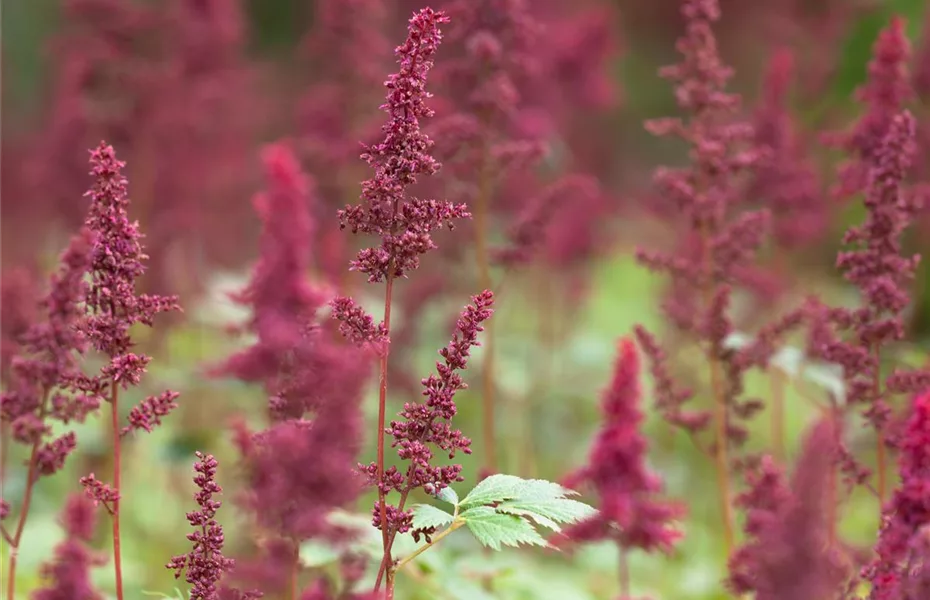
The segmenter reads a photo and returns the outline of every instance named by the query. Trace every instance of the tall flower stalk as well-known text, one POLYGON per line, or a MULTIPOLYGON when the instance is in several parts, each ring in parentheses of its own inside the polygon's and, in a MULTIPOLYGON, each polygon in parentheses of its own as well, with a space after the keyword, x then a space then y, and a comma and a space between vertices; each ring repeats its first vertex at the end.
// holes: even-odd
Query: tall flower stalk
POLYGON ((721 17, 717 0, 684 0, 682 12, 686 20, 686 33, 676 44, 683 57, 682 63, 662 69, 659 74, 675 83, 678 104, 688 116, 686 120, 670 118, 647 122, 647 129, 655 135, 679 137, 689 145, 693 165, 684 169, 659 168, 654 177, 676 214, 680 215, 683 240, 673 255, 639 251, 637 259, 651 269, 669 274, 673 285, 664 307, 669 320, 680 330, 699 342, 707 363, 712 411, 687 414, 680 407, 692 394, 675 388, 664 366, 664 356, 655 339, 641 327, 636 333, 649 359, 659 388, 657 400, 667 420, 694 435, 712 425, 712 443, 704 449, 714 460, 726 555, 731 553, 734 543, 734 520, 731 500, 730 447, 744 442, 746 432, 738 427, 733 417, 748 418, 760 408, 757 402, 737 403, 742 390, 742 370, 734 362, 734 353, 725 348, 724 341, 733 329, 728 313, 733 286, 745 283, 742 277, 762 242, 770 214, 764 210, 733 215, 742 198, 736 178, 757 163, 760 154, 752 149, 740 150, 752 140, 753 127, 733 120, 741 98, 724 90, 733 70, 722 63, 711 26, 721 17))
POLYGON ((379 142, 368 147, 361 157, 374 169, 374 176, 362 184, 361 204, 347 207, 339 212, 341 227, 381 238, 380 246, 362 249, 350 267, 367 275, 370 283, 385 283, 383 321, 377 325, 349 298, 337 298, 334 302, 334 317, 343 322, 343 330, 354 340, 378 341, 380 351, 377 456, 372 479, 377 486, 379 498, 375 518, 382 531, 383 559, 375 591, 380 589, 383 574, 388 573, 388 595, 393 593, 391 548, 396 527, 396 512, 389 509, 385 498, 388 491, 394 487, 385 468, 385 430, 387 408, 389 339, 394 282, 418 267, 421 255, 436 247, 429 233, 447 224, 451 229, 453 220, 470 217, 464 204, 410 197, 405 190, 420 177, 436 174, 441 164, 429 153, 434 143, 420 128, 420 121, 434 115, 425 102, 431 95, 425 91, 425 83, 442 36, 439 26, 449 21, 444 13, 425 8, 414 14, 409 21, 407 40, 394 50, 401 68, 384 83, 389 92, 382 108, 389 116, 389 122, 382 127, 383 138, 379 142))
POLYGON ((126 164, 118 160, 112 147, 103 142, 91 152, 90 160, 95 183, 87 195, 92 203, 85 225, 95 236, 91 254, 90 281, 84 301, 87 312, 79 327, 96 350, 109 359, 97 376, 84 378, 78 385, 86 393, 100 396, 110 404, 110 432, 112 436, 112 485, 101 482, 92 474, 80 480, 87 494, 98 504, 102 504, 112 516, 112 537, 116 594, 118 600, 123 600, 120 522, 121 475, 121 438, 135 428, 150 431, 152 426, 175 407, 176 393, 168 391, 158 396, 148 398, 130 412, 130 426, 123 427, 120 413, 119 392, 139 383, 151 357, 131 352, 133 344, 129 331, 134 324, 152 325, 156 314, 180 309, 176 298, 135 293, 136 281, 144 273, 144 262, 148 257, 143 251, 138 223, 128 221, 127 181, 121 172, 126 164))
MULTIPOLYGON (((59 270, 51 279, 50 290, 39 306, 45 314, 44 320, 30 324, 20 336, 22 347, 18 355, 11 359, 9 388, 0 397, 0 419, 14 442, 30 447, 24 491, 18 505, 18 514, 13 529, 2 528, 3 537, 10 550, 5 589, 8 598, 15 598, 17 559, 37 482, 42 477, 52 475, 60 470, 76 446, 76 437, 73 431, 56 438, 52 437, 51 420, 66 424, 72 421, 81 422, 99 407, 99 399, 93 395, 72 395, 74 382, 80 379, 79 357, 87 348, 86 340, 75 328, 82 314, 80 308, 86 289, 84 278, 90 265, 90 255, 94 237, 88 229, 75 236, 61 258, 59 270)), ((13 507, 4 497, 1 521, 8 517, 13 507)))

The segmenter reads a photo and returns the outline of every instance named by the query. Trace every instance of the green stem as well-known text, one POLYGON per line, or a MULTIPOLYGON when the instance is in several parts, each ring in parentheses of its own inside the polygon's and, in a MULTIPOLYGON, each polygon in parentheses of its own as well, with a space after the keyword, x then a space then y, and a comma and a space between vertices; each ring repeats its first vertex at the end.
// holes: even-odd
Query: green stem
POLYGON ((441 540, 457 529, 465 525, 465 521, 462 519, 456 519, 449 527, 432 538, 430 542, 419 548, 411 554, 398 562, 393 571, 398 571, 418 556, 435 545, 441 540))

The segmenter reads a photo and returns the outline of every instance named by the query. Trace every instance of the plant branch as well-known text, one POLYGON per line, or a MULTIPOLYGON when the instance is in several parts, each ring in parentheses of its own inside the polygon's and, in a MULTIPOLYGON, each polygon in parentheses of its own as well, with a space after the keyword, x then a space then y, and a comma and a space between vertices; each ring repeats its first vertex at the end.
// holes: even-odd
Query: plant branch
POLYGON ((113 436, 113 485, 116 491, 116 497, 113 501, 112 516, 112 535, 116 594, 118 600, 123 600, 123 593, 121 559, 120 528, 120 512, 119 508, 121 491, 121 483, 120 479, 121 469, 121 442, 118 397, 118 383, 114 380, 111 385, 111 424, 113 436))
POLYGON ((456 518, 450 525, 450 526, 435 536, 426 544, 420 547, 410 555, 399 561, 393 570, 398 571, 428 549, 436 545, 440 541, 454 531, 465 525, 465 520, 456 518))

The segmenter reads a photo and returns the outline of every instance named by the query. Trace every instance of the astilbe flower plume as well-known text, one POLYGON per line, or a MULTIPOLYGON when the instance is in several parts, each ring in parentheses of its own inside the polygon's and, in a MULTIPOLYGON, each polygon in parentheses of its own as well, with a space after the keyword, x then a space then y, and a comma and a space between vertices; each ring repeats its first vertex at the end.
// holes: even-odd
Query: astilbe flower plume
POLYGON ((798 598, 826 598, 838 593, 847 575, 839 561, 839 552, 828 543, 832 497, 827 488, 834 455, 834 422, 824 419, 815 425, 807 435, 790 484, 786 481, 781 467, 768 456, 763 456, 756 466, 749 469, 747 475, 748 489, 737 498, 737 505, 746 510, 745 531, 748 539, 730 559, 727 587, 736 594, 755 593, 757 600, 790 600, 798 598))
MULTIPOLYGON (((230 201, 252 185, 252 172, 246 168, 255 128, 263 112, 256 107, 250 70, 244 62, 246 39, 241 3, 231 0, 174 0, 154 4, 105 0, 71 0, 62 3, 62 28, 52 38, 49 51, 53 76, 44 125, 24 141, 27 158, 22 184, 37 201, 36 212, 23 216, 45 228, 34 235, 47 235, 50 222, 70 228, 78 224, 87 204, 75 201, 75 195, 84 187, 85 165, 73 148, 87 147, 102 138, 112 141, 130 161, 136 211, 147 225, 153 255, 146 277, 138 283, 147 290, 195 289, 205 279, 197 271, 202 261, 188 259, 193 254, 213 266, 243 260, 243 236, 228 236, 229 227, 240 227, 248 233, 248 203, 230 201)), ((37 224, 16 219, 15 226, 35 229, 37 224)))
POLYGON ((679 137, 690 146, 691 166, 682 169, 658 168, 654 178, 671 209, 667 218, 677 225, 678 248, 671 254, 638 250, 637 259, 651 270, 668 273, 672 284, 662 308, 673 326, 699 343, 707 361, 714 411, 685 412, 683 405, 692 395, 676 388, 669 378, 664 356, 655 338, 641 327, 635 331, 657 377, 657 405, 668 421, 695 435, 714 422, 712 449, 717 471, 719 493, 728 549, 733 546, 732 516, 729 498, 730 446, 742 446, 748 434, 743 422, 756 414, 762 405, 758 400, 741 398, 744 367, 724 342, 734 329, 729 310, 734 287, 750 283, 754 257, 765 237, 770 216, 769 210, 745 211, 740 177, 757 165, 764 153, 751 143, 754 135, 751 125, 734 120, 741 98, 724 90, 733 70, 722 63, 711 26, 721 17, 717 0, 685 0, 681 8, 686 21, 686 32, 677 45, 683 62, 662 69, 659 74, 675 83, 676 100, 688 119, 668 118, 650 121, 645 125, 654 135, 679 137))
POLYGON ((270 540, 262 549, 261 560, 241 563, 236 578, 259 584, 267 592, 283 589, 297 565, 296 544, 315 536, 338 540, 345 536, 327 520, 330 512, 354 502, 361 488, 352 481, 360 437, 360 404, 370 363, 366 355, 350 345, 336 342, 334 333, 319 322, 327 297, 325 291, 306 280, 313 226, 308 207, 315 201, 313 182, 302 173, 293 152, 284 144, 268 146, 263 153, 269 189, 256 197, 255 206, 264 224, 260 258, 245 289, 236 298, 253 312, 246 328, 258 338, 251 346, 231 357, 216 371, 263 385, 269 400, 270 428, 256 433, 241 431, 240 444, 247 487, 239 501, 270 540))
MULTIPOLYGON (((176 297, 136 293, 137 280, 143 275, 148 256, 144 253, 138 223, 129 221, 128 208, 127 180, 121 173, 126 164, 118 160, 112 147, 102 141, 90 154, 91 174, 96 181, 86 195, 91 200, 85 226, 94 236, 90 259, 90 280, 83 298, 85 313, 76 328, 106 360, 98 375, 81 377, 73 386, 85 395, 105 399, 110 405, 110 426, 112 435, 113 479, 111 484, 102 483, 91 474, 80 479, 85 492, 97 504, 102 504, 112 516, 113 550, 117 598, 123 598, 120 548, 121 446, 120 439, 123 434, 118 392, 139 384, 150 357, 132 352, 131 327, 138 324, 152 327, 156 314, 181 310, 176 297)), ((149 398, 135 409, 127 431, 137 428, 147 430, 175 407, 175 394, 166 391, 165 396, 149 398)))
MULTIPOLYGON (((18 513, 15 526, 4 529, 5 540, 11 549, 6 576, 6 594, 13 598, 15 593, 17 551, 21 546, 35 486, 41 477, 53 475, 63 468, 67 458, 76 448, 77 439, 74 431, 66 431, 57 437, 53 435, 52 420, 66 425, 73 421, 80 422, 100 407, 100 397, 95 394, 87 394, 76 388, 83 379, 79 361, 89 343, 77 328, 83 316, 82 305, 86 291, 85 277, 90 267, 94 236, 90 230, 84 228, 73 240, 61 257, 59 269, 51 278, 49 291, 37 308, 43 319, 32 322, 20 336, 20 353, 12 359, 8 381, 0 398, 0 421, 3 427, 4 461, 11 441, 24 445, 30 449, 22 496, 16 508, 18 513)), ((13 507, 7 498, 1 500, 4 520, 13 507)))
POLYGON ((10 362, 19 349, 19 339, 33 321, 36 312, 35 299, 38 295, 35 285, 34 276, 29 269, 21 268, 4 269, 0 285, 0 379, 6 383, 9 372, 10 362))
POLYGON ((388 90, 387 99, 382 108, 391 118, 382 128, 383 137, 379 143, 368 146, 362 157, 374 170, 374 176, 363 183, 362 204, 347 207, 339 212, 341 228, 349 227, 353 233, 361 232, 381 237, 381 246, 363 249, 351 264, 352 268, 366 274, 370 282, 379 282, 404 276, 419 266, 419 257, 435 247, 430 232, 445 225, 452 226, 454 220, 470 216, 464 205, 443 201, 406 197, 406 189, 422 175, 432 175, 440 169, 440 163, 429 153, 434 143, 420 128, 420 121, 433 116, 433 111, 425 103, 431 95, 425 91, 426 78, 433 65, 433 57, 442 38, 438 25, 449 21, 444 13, 426 8, 411 17, 406 42, 395 49, 401 69, 384 83, 388 90))
POLYGON ((850 160, 841 165, 838 175, 839 182, 833 191, 835 197, 845 199, 865 190, 868 185, 869 173, 889 131, 892 121, 915 95, 907 69, 911 51, 904 27, 904 20, 896 15, 890 23, 880 34, 873 47, 873 57, 868 67, 867 82, 856 91, 857 97, 865 106, 865 112, 849 132, 836 136, 828 136, 828 141, 840 147, 850 154, 850 160))
POLYGON ((772 232, 775 243, 784 250, 796 250, 818 240, 827 229, 829 213, 822 196, 817 175, 805 154, 805 146, 788 106, 789 93, 795 71, 795 56, 788 48, 780 48, 772 54, 764 80, 760 104, 756 110, 754 122, 755 144, 768 150, 766 158, 758 167, 746 195, 750 200, 770 209, 772 216, 772 232))
POLYGON ((52 560, 42 565, 41 574, 46 583, 30 595, 33 600, 101 600, 105 597, 92 586, 90 575, 90 570, 105 563, 105 558, 94 554, 89 545, 92 540, 96 526, 96 512, 88 499, 80 495, 68 496, 61 514, 61 524, 67 536, 54 550, 52 560))
POLYGON ((675 526, 675 521, 684 515, 684 506, 656 499, 663 487, 660 477, 648 469, 646 462, 647 442, 641 430, 644 418, 639 406, 642 396, 639 380, 640 365, 635 343, 632 338, 622 338, 618 345, 612 380, 603 394, 601 409, 603 421, 589 455, 588 464, 567 477, 565 485, 572 488, 589 483, 600 499, 599 512, 594 516, 573 526, 564 533, 567 539, 576 542, 615 540, 622 552, 635 548, 650 552, 657 550, 669 553, 682 534, 675 526))
POLYGON ((930 528, 930 496, 927 492, 930 481, 930 387, 915 397, 909 419, 900 445, 899 466, 901 482, 884 511, 883 522, 876 548, 876 556, 863 572, 863 576, 871 583, 870 600, 916 600, 923 597, 919 592, 921 580, 925 593, 929 557, 927 553, 927 532, 930 528))
MULTIPOLYGON (((467 387, 459 372, 466 368, 471 348, 479 345, 478 334, 484 330, 483 323, 492 316, 493 293, 487 290, 472 298, 472 303, 466 306, 458 319, 451 342, 439 352, 444 361, 435 363, 437 372, 422 380, 424 402, 406 402, 399 419, 391 422, 389 432, 393 439, 392 446, 397 448, 398 458, 409 463, 405 473, 393 467, 385 471, 382 480, 378 481, 378 464, 359 465, 371 483, 378 486, 385 495, 396 490, 401 496, 398 506, 387 505, 388 528, 392 535, 410 530, 413 512, 404 508, 409 494, 420 487, 429 494, 436 494, 454 482, 462 481, 460 464, 438 466, 433 464, 434 448, 454 459, 457 452, 471 453, 471 440, 463 435, 461 431, 452 427, 452 420, 457 413, 455 398, 457 392, 467 387)), ((379 529, 384 529, 379 504, 373 509, 373 524, 379 529)))
POLYGON ((845 278, 858 288, 862 299, 861 307, 853 309, 840 308, 829 310, 827 317, 839 331, 848 333, 847 339, 827 338, 812 349, 816 355, 841 365, 846 383, 846 402, 849 407, 863 407, 865 417, 878 434, 878 493, 883 500, 887 481, 884 465, 885 446, 896 438, 890 427, 894 415, 888 400, 893 393, 912 393, 930 385, 930 374, 924 370, 908 371, 897 370, 884 380, 880 370, 882 349, 904 338, 903 314, 909 303, 907 287, 912 278, 920 256, 903 256, 901 238, 916 209, 914 198, 902 185, 914 153, 915 120, 906 110, 894 118, 881 145, 873 154, 868 187, 864 201, 867 213, 865 222, 848 230, 842 241, 854 248, 838 253, 837 264, 845 278))
POLYGON ((173 557, 165 567, 173 571, 176 579, 185 574, 185 581, 191 585, 190 596, 191 600, 218 600, 218 585, 224 574, 231 571, 235 565, 235 561, 223 555, 223 548, 225 540, 222 526, 216 520, 216 515, 222 503, 213 497, 223 492, 216 480, 218 461, 212 456, 196 452, 198 460, 194 465, 195 474, 194 483, 199 488, 194 497, 200 509, 187 513, 187 521, 196 530, 187 535, 187 539, 193 544, 193 548, 186 554, 173 557))

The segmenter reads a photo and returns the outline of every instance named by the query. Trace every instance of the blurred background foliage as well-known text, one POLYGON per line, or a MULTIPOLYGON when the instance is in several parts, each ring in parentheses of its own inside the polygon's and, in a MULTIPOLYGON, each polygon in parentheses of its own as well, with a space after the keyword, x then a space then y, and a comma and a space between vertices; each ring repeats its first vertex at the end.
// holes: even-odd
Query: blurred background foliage
MULTIPOLYGON (((639 322, 659 332, 664 330, 656 306, 664 284, 632 261, 631 248, 665 235, 661 228, 623 220, 614 227, 614 249, 591 267, 590 294, 578 300, 565 293, 541 294, 536 270, 515 276, 494 317, 499 338, 498 384, 504 401, 499 415, 503 471, 555 480, 583 462, 598 421, 598 395, 607 382, 617 339, 639 322), (557 329, 549 344, 529 343, 546 326, 557 329)), ((181 409, 153 434, 135 437, 126 446, 123 554, 130 599, 143 598, 143 589, 169 594, 176 584, 163 566, 171 556, 187 550, 185 512, 192 509, 191 465, 195 449, 208 451, 220 458, 220 480, 229 501, 236 491, 236 460, 227 425, 236 415, 260 422, 265 405, 260 388, 207 377, 204 371, 246 341, 229 336, 223 328, 245 317, 224 295, 244 283, 243 272, 210 274, 208 292, 193 306, 182 298, 189 319, 181 326, 172 328, 136 397, 168 387, 181 391, 181 409)), ((482 553, 466 534, 454 535, 400 576, 398 598, 589 600, 615 597, 617 552, 610 544, 588 547, 570 556, 542 550, 505 550, 501 555, 482 553), (492 591, 480 583, 493 574, 492 591)), ((634 596, 688 600, 726 598, 721 592, 722 552, 712 467, 685 439, 651 415, 647 427, 651 445, 650 461, 666 480, 668 497, 684 499, 689 507, 684 540, 672 557, 633 555, 630 563, 634 596)), ((632 189, 647 189, 653 166, 679 161, 681 156, 643 131, 642 120, 676 112, 668 84, 655 75, 657 67, 675 61, 674 40, 679 30, 676 0, 617 1, 624 52, 615 65, 624 101, 612 119, 621 150, 621 171, 632 189)), ((36 127, 51 69, 45 41, 60 25, 60 2, 53 0, 11 1, 3 5, 3 137, 36 127)), ((800 120, 813 126, 848 123, 858 110, 851 93, 862 83, 873 42, 892 14, 904 15, 911 39, 917 41, 927 6, 926 0, 890 0, 873 3, 859 14, 838 41, 836 73, 815 100, 797 108, 800 120)), ((81 451, 63 472, 41 483, 20 555, 21 596, 37 585, 39 568, 61 536, 55 517, 61 501, 82 473, 104 470, 107 459, 103 423, 93 420, 77 428, 81 451)), ((313 20, 312 0, 247 0, 248 32, 252 56, 271 69, 286 69, 313 20)), ((738 69, 734 85, 751 103, 759 86, 766 48, 751 42, 763 15, 758 0, 724 0, 720 30, 723 57, 738 69)), ((831 268, 841 230, 861 216, 854 208, 833 226, 832 241, 792 264, 802 282, 798 294, 816 292, 842 303, 856 301, 831 268)), ((413 316, 424 323, 411 361, 424 376, 432 370, 436 350, 448 340, 450 317, 462 303, 442 301, 413 316)), ((876 529, 874 500, 859 496, 844 509, 843 530, 850 541, 869 543, 876 529)), ((824 384, 817 381, 791 387, 788 395, 790 448, 817 410, 800 389, 824 384)), ((480 402, 474 389, 460 394, 458 426, 478 438, 480 402)), ((230 501, 220 513, 231 549, 246 532, 230 501)), ((24 479, 21 470, 12 467, 4 484, 4 497, 18 498, 24 479)), ((770 447, 769 431, 762 417, 751 437, 753 449, 770 447)), ((307 546, 304 556, 310 568, 326 570, 325 551, 307 546)), ((763 373, 750 380, 750 393, 766 396, 770 380, 763 373)), ((465 459, 466 488, 474 483, 479 461, 473 456, 465 459)), ((109 589, 111 573, 108 567, 95 572, 100 589, 109 589)), ((377 408, 374 385, 365 404, 370 424, 377 408)), ((930 295, 924 293, 915 314, 930 314, 930 295)), ((809 1, 810 10, 828 10, 836 3, 809 1)), ((400 40, 403 30, 399 20, 391 40, 400 40)), ((3 204, 27 202, 24 198, 3 197, 3 204)), ((920 361, 918 347, 901 351, 920 361)), ((926 341, 928 321, 915 339, 926 341)), ((109 546, 102 530, 98 540, 101 549, 109 546)), ((369 503, 359 504, 363 522, 369 503)), ((686 370, 690 357, 678 357, 686 370)), ((364 456, 372 456, 370 439, 364 456)))

